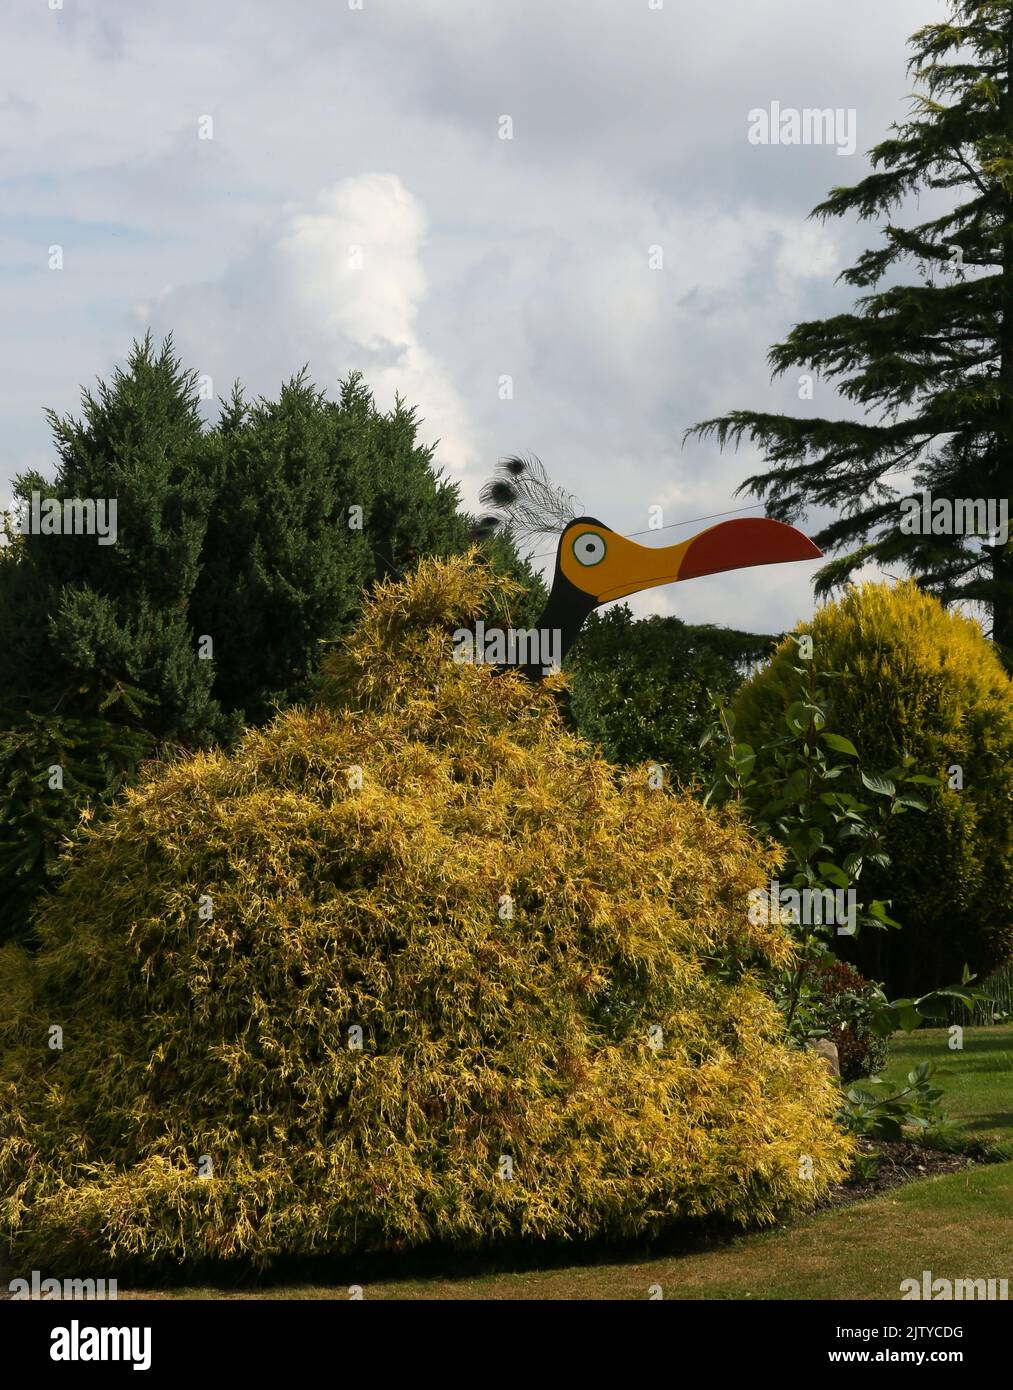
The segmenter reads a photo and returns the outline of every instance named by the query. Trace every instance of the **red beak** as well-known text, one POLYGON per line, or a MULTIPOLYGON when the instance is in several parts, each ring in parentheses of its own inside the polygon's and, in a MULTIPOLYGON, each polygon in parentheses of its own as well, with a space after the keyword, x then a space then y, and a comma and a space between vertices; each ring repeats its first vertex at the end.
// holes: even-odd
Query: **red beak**
POLYGON ((716 524, 689 540, 678 574, 679 581, 711 574, 762 565, 819 558, 823 553, 809 538, 792 526, 767 518, 738 518, 716 524))

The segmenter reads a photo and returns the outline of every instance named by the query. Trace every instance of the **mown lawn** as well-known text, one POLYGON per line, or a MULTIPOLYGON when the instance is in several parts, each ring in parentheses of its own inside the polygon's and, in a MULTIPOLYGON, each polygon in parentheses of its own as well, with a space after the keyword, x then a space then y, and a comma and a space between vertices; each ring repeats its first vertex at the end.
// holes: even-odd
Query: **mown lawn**
POLYGON ((938 1084, 945 1094, 944 1107, 952 1118, 958 1121, 958 1133, 1009 1146, 1013 1158, 1013 1023, 991 1028, 964 1029, 962 1050, 949 1050, 947 1029, 920 1030, 912 1035, 900 1035, 892 1042, 890 1063, 884 1074, 887 1079, 899 1083, 918 1062, 929 1061, 938 1065, 938 1084))
MULTIPOLYGON (((376 1300, 571 1300, 648 1299, 651 1286, 660 1286, 665 1299, 898 1299, 901 1278, 920 1278, 924 1268, 946 1277, 1013 1277, 1013 1161, 911 1184, 870 1201, 803 1221, 788 1229, 742 1237, 714 1250, 688 1255, 654 1255, 650 1258, 456 1278, 451 1275, 374 1283, 362 1281, 364 1298, 376 1300)), ((121 1288, 120 1297, 347 1299, 347 1286, 288 1284, 238 1293, 197 1286, 165 1293, 132 1294, 121 1288)))
MULTIPOLYGON (((925 1268, 944 1278, 1013 1277, 1013 1161, 915 1182, 865 1202, 802 1220, 790 1227, 741 1237, 704 1252, 608 1260, 552 1268, 454 1277, 452 1270, 430 1277, 362 1283, 364 1298, 390 1300, 559 1300, 648 1299, 652 1286, 660 1286, 664 1299, 897 1299, 902 1278, 919 1278, 925 1268)), ((1013 1026, 965 1030, 963 1051, 949 1051, 946 1029, 895 1038, 888 1076, 900 1080, 919 1061, 935 1060, 947 1069, 939 1080, 947 1095, 946 1108, 966 1137, 1013 1143, 1013 1026)), ((347 1299, 349 1286, 342 1284, 287 1284, 237 1292, 201 1286, 149 1292, 121 1290, 121 1297, 347 1299)))

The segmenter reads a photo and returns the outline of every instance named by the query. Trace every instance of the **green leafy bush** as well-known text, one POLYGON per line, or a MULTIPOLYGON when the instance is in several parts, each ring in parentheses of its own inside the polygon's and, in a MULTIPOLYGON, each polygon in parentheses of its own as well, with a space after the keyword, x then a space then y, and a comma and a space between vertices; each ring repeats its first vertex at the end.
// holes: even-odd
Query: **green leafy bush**
POLYGON ((786 712, 797 698, 798 637, 812 637, 814 664, 841 674, 829 692, 832 726, 859 743, 868 768, 889 768, 906 763, 913 770, 910 788, 889 777, 877 787, 846 766, 835 784, 839 792, 866 802, 884 796, 901 803, 913 793, 928 802, 926 813, 890 816, 883 833, 884 858, 866 856, 863 883, 870 898, 892 903, 889 914, 903 924, 902 931, 862 931, 855 939, 841 938, 837 948, 868 978, 882 981, 890 994, 917 995, 961 977, 965 965, 981 978, 1013 957, 1013 799, 1010 795, 1010 770, 1013 765, 1013 686, 997 655, 973 621, 942 606, 911 583, 866 585, 819 609, 742 688, 732 704, 736 740, 756 746, 783 736, 786 712))
POLYGON ((814 968, 809 981, 810 996, 808 1004, 811 1019, 837 1047, 841 1078, 846 1083, 879 1073, 888 1060, 888 1041, 874 1029, 877 1000, 876 988, 843 961, 827 960, 814 968))
MULTIPOLYGON (((799 659, 783 673, 789 702, 768 740, 754 746, 736 734, 736 714, 716 696, 717 717, 705 735, 705 742, 717 747, 716 776, 705 800, 737 803, 758 835, 775 839, 785 848, 780 877, 751 905, 751 912, 783 922, 791 933, 797 948, 787 968, 775 973, 770 984, 791 1034, 800 1045, 823 1031, 811 1023, 809 1005, 816 970, 834 959, 831 950, 863 930, 880 931, 899 928, 882 900, 867 896, 867 865, 889 866, 885 831, 892 818, 914 809, 924 813, 928 804, 915 793, 931 780, 914 772, 909 754, 895 767, 876 772, 861 764, 859 750, 851 739, 832 726, 834 684, 842 673, 817 668, 805 638, 792 637, 799 659), (846 778, 861 785, 863 798, 843 788, 846 778)), ((900 1026, 910 1030, 923 1021, 922 1000, 904 1000, 892 1007, 878 990, 876 1025, 885 1035, 900 1026)), ((969 1001, 971 995, 962 988, 952 992, 969 1001)))
POLYGON ((622 604, 588 618, 570 664, 570 712, 580 734, 600 747, 605 757, 624 766, 648 762, 660 763, 673 783, 685 785, 712 774, 710 750, 700 748, 700 739, 712 718, 711 695, 732 696, 742 683, 747 666, 769 652, 776 639, 712 626, 690 626, 671 616, 634 620, 628 606, 622 604))
POLYGON ((752 925, 747 894, 776 868, 777 853, 750 839, 736 816, 650 784, 646 768, 622 775, 564 729, 552 694, 562 677, 534 687, 519 675, 453 662, 452 629, 515 602, 517 587, 468 558, 422 563, 409 580, 379 588, 347 645, 329 661, 324 708, 290 710, 237 746, 153 769, 77 846, 73 863, 39 918, 40 952, 0 951, 4 1131, 0 1141, 0 1215, 18 1259, 47 1270, 140 1258, 150 1264, 211 1258, 267 1265, 279 1257, 395 1248, 659 1233, 687 1216, 761 1222, 812 1203, 846 1172, 854 1143, 833 1123, 840 1095, 818 1058, 787 1046, 777 1008, 757 983, 760 967, 786 964, 792 945, 779 924, 752 925), (62 1028, 62 1050, 49 1046, 52 1025, 62 1028))
POLYGON ((932 1131, 935 1136, 942 1137, 954 1132, 954 1124, 939 1107, 945 1093, 933 1082, 938 1069, 934 1063, 922 1062, 907 1075, 906 1083, 893 1083, 875 1074, 846 1090, 846 1103, 841 1118, 849 1133, 869 1139, 894 1141, 904 1138, 906 1133, 932 1131))
MULTIPOLYGON (((840 1007, 829 1008, 825 990, 829 981, 845 982, 834 953, 862 933, 879 933, 900 928, 881 899, 869 898, 869 865, 889 869, 888 829, 898 817, 929 809, 921 793, 939 780, 915 771, 910 753, 884 772, 863 764, 858 746, 832 722, 842 673, 818 667, 807 634, 787 639, 796 660, 783 663, 781 690, 787 706, 756 747, 737 734, 735 713, 716 698, 717 717, 705 737, 719 748, 717 775, 706 799, 737 802, 759 835, 774 838, 785 848, 780 877, 751 905, 751 914, 785 923, 797 947, 788 965, 768 972, 769 986, 793 1040, 800 1047, 840 1026, 840 1007)), ((861 991, 849 991, 852 1020, 861 1025, 863 1047, 845 1036, 844 1076, 876 1059, 870 1032, 887 1039, 897 1029, 910 1031, 945 1012, 954 1000, 973 1007, 979 995, 963 972, 959 982, 918 997, 890 1001, 879 986, 865 980, 861 991)), ((841 1118, 850 1131, 873 1136, 902 1123, 906 1113, 912 1123, 925 1123, 936 1102, 926 1096, 927 1082, 871 1102, 846 1092, 841 1118)))

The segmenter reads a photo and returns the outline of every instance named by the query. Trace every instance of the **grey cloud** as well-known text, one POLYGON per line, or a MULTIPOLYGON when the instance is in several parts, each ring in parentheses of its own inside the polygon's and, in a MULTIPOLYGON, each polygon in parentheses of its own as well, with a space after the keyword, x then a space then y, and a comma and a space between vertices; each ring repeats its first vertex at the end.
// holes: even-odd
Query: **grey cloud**
MULTIPOLYGON (((834 276, 875 234, 869 227, 812 228, 804 219, 832 184, 859 178, 867 149, 904 113, 906 36, 944 10, 940 0, 768 0, 728 0, 716 7, 667 0, 661 12, 622 0, 448 4, 443 0, 407 0, 351 11, 334 0, 313 0, 287 12, 264 0, 214 11, 194 0, 107 10, 94 0, 73 0, 61 15, 16 10, 9 20, 5 174, 16 194, 7 261, 37 268, 14 277, 0 372, 12 471, 46 454, 42 407, 73 408, 79 385, 110 369, 137 330, 172 329, 189 359, 224 391, 235 377, 269 392, 306 362, 321 385, 359 365, 387 391, 401 370, 431 429, 443 431, 469 502, 496 454, 529 447, 595 512, 622 529, 639 530, 648 504, 662 499, 674 520, 741 504, 733 490, 757 460, 679 441, 687 424, 734 406, 837 410, 825 386, 810 408, 797 403, 793 381, 770 384, 765 351, 798 320, 845 308, 850 296, 834 276), (409 257, 417 270, 408 347, 380 334, 371 347, 347 315, 328 323, 295 293, 279 248, 296 218, 311 214, 326 190, 373 173, 396 180, 427 223, 409 257), (746 113, 775 99, 788 105, 857 108, 859 153, 845 160, 829 149, 750 146, 746 113), (67 238, 63 279, 42 269, 46 245, 67 238), (215 118, 215 140, 198 143, 195 123, 206 112, 215 118), (665 271, 647 270, 647 247, 664 247, 665 271), (500 114, 513 115, 514 141, 496 138, 500 114), (501 375, 514 377, 513 401, 498 399, 501 375)), ((653 592, 644 601, 691 617, 765 628, 787 625, 812 607, 801 566, 653 592)), ((403 253, 391 252, 391 275, 406 271, 403 253)))

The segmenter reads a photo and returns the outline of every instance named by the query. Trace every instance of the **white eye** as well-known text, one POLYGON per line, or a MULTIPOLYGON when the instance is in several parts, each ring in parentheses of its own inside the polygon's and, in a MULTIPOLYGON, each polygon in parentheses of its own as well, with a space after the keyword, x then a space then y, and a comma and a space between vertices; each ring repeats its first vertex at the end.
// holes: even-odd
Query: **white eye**
POLYGON ((586 566, 595 566, 604 559, 606 552, 606 544, 604 538, 597 533, 591 532, 585 532, 575 538, 572 544, 573 554, 579 563, 586 566))

